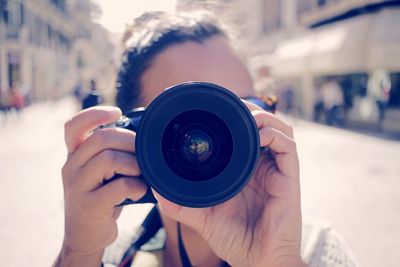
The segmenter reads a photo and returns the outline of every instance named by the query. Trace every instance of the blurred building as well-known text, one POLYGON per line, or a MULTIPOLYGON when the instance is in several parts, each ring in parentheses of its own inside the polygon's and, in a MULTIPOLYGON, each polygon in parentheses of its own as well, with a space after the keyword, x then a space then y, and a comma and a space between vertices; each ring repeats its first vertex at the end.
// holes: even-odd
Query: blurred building
POLYGON ((377 87, 386 87, 387 106, 385 120, 383 125, 386 130, 400 131, 400 26, 400 1, 352 0, 254 0, 251 7, 255 16, 251 16, 250 38, 258 42, 258 50, 253 59, 253 66, 256 70, 267 69, 267 76, 272 76, 276 81, 275 88, 278 94, 290 87, 295 93, 297 109, 307 118, 312 118, 314 102, 317 95, 317 88, 327 80, 335 79, 342 88, 347 121, 354 124, 369 126, 374 126, 379 119, 379 107, 376 103, 378 98, 375 92, 377 87))
POLYGON ((87 0, 0 0, 0 90, 8 90, 16 81, 20 84, 23 91, 33 100, 39 100, 58 97, 70 91, 78 83, 85 83, 94 78, 106 76, 102 67, 110 68, 110 62, 113 58, 113 52, 107 40, 107 33, 99 26, 91 22, 91 13, 95 7, 87 0))
POLYGON ((245 60, 249 55, 253 55, 257 49, 252 43, 251 33, 253 32, 251 24, 254 21, 251 17, 258 14, 251 14, 252 8, 255 4, 254 0, 247 1, 245 0, 177 0, 176 8, 177 12, 189 13, 198 10, 213 15, 217 20, 232 41, 231 44, 243 57, 245 60))
POLYGON ((74 0, 73 5, 73 13, 75 24, 75 31, 74 50, 76 61, 77 79, 77 83, 81 83, 86 90, 89 91, 89 83, 92 79, 96 80, 97 87, 106 98, 107 102, 112 101, 115 91, 115 81, 118 64, 115 41, 110 33, 101 25, 92 21, 92 16, 99 16, 101 12, 97 6, 93 5, 91 0, 74 0))

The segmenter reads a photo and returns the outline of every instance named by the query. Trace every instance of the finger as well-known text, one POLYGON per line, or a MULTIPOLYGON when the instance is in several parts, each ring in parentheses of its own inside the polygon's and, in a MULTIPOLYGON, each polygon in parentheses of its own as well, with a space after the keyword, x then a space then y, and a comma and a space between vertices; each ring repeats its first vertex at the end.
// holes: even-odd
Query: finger
POLYGON ((275 154, 275 160, 278 168, 281 173, 286 176, 294 178, 298 178, 299 166, 297 154, 295 141, 280 131, 274 128, 270 127, 266 127, 259 131, 260 135, 260 143, 262 147, 269 147, 275 154))
POLYGON ((94 191, 92 196, 97 205, 101 205, 106 206, 113 207, 121 203, 126 199, 138 200, 144 196, 147 190, 147 186, 145 182, 139 178, 127 177, 120 177, 94 191))
MULTIPOLYGON (((262 185, 268 194, 273 197, 283 199, 290 199, 295 200, 299 199, 300 193, 300 188, 299 183, 296 182, 291 178, 284 175, 279 172, 274 172, 269 175, 263 177, 263 179, 266 179, 262 185)), ((294 204, 298 203, 298 201, 288 201, 288 204, 294 204)))
POLYGON ((139 176, 141 172, 139 167, 135 156, 129 153, 113 150, 104 150, 88 161, 81 169, 78 173, 77 179, 76 177, 74 182, 73 180, 74 185, 82 191, 90 191, 97 188, 102 185, 103 181, 110 179, 116 174, 120 174, 126 176, 139 176))
POLYGON ((241 100, 247 107, 250 111, 257 110, 264 111, 264 109, 257 105, 247 100, 241 99, 241 100))
POLYGON ((168 200, 159 194, 153 189, 153 194, 157 200, 159 207, 164 214, 169 217, 173 219, 189 226, 201 233, 203 226, 201 222, 204 222, 205 208, 191 208, 182 206, 174 203, 168 200))
POLYGON ((289 125, 280 119, 274 114, 266 111, 257 105, 248 101, 244 100, 242 100, 247 107, 251 112, 256 122, 258 128, 260 129, 264 127, 272 127, 278 129, 283 132, 290 137, 293 138, 293 128, 289 125))
POLYGON ((256 110, 251 111, 251 112, 256 122, 258 128, 261 129, 267 127, 271 127, 279 130, 288 136, 292 138, 293 138, 293 128, 280 119, 274 114, 265 111, 257 110, 256 110))
POLYGON ((118 119, 122 115, 121 110, 115 107, 107 107, 103 106, 101 107, 93 107, 82 111, 78 113, 73 117, 65 123, 65 141, 67 148, 69 154, 74 152, 91 130, 95 128, 100 125, 112 122, 118 119))
POLYGON ((71 159, 77 166, 81 167, 89 160, 97 154, 103 150, 110 149, 128 152, 133 153, 135 150, 135 138, 136 134, 133 132, 125 129, 119 128, 108 128, 96 131, 87 138, 76 150, 72 155, 71 159))

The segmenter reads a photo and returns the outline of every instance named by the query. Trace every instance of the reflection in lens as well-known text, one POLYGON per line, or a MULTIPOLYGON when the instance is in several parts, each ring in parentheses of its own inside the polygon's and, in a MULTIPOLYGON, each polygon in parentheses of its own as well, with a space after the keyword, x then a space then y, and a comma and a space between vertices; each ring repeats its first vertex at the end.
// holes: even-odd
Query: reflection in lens
POLYGON ((225 123, 217 116, 212 113, 201 110, 191 110, 183 113, 177 116, 169 123, 164 132, 162 140, 162 150, 165 161, 172 171, 181 177, 188 180, 197 181, 208 180, 214 178, 224 170, 230 161, 232 155, 233 143, 231 134, 225 123))
POLYGON ((185 134, 184 136, 183 143, 181 149, 184 153, 185 158, 190 162, 195 162, 200 163, 205 161, 211 156, 212 152, 212 143, 211 139, 205 132, 197 131, 193 131, 185 134))

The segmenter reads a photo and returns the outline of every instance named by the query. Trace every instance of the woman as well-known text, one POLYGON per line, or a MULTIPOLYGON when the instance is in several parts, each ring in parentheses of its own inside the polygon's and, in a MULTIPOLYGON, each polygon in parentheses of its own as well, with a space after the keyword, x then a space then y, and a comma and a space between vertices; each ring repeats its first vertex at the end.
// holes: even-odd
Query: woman
MULTIPOLYGON (((127 198, 138 200, 145 194, 147 187, 141 180, 134 177, 141 175, 134 153, 135 132, 119 129, 104 129, 91 134, 92 129, 100 125, 115 121, 121 114, 139 106, 146 106, 167 87, 189 81, 202 81, 214 83, 227 88, 242 98, 256 95, 251 77, 245 66, 230 46, 228 39, 215 22, 208 19, 183 16, 171 16, 161 13, 147 13, 135 21, 134 27, 127 34, 127 47, 118 77, 116 102, 119 108, 97 107, 80 112, 65 124, 65 140, 68 151, 68 158, 63 168, 63 179, 65 195, 65 239, 55 266, 100 266, 105 248, 117 238, 116 220, 122 209, 116 205, 127 198), (112 178, 116 172, 125 176, 103 186, 102 181, 112 178)), ((306 266, 300 255, 302 224, 300 198, 299 165, 292 128, 277 117, 253 105, 246 103, 256 120, 262 145, 273 151, 274 159, 262 154, 255 174, 241 193, 224 203, 214 207, 197 209, 180 206, 171 202, 154 192, 166 235, 165 245, 158 266, 183 266, 182 251, 178 246, 182 240, 190 265, 211 267, 225 265, 246 267, 306 266), (177 222, 181 224, 181 237, 178 236, 177 222)), ((146 262, 134 262, 135 266, 146 266, 146 262)))

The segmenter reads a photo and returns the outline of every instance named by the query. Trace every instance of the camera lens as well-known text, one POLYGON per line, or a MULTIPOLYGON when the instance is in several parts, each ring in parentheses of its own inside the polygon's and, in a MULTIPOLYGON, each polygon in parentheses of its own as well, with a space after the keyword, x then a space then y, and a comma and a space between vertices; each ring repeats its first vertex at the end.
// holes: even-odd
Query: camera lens
POLYGON ((227 166, 231 158, 233 146, 232 137, 228 128, 224 122, 217 116, 210 112, 202 110, 190 110, 182 113, 175 117, 167 126, 163 135, 162 142, 162 150, 163 156, 167 164, 174 173, 185 179, 192 181, 202 181, 212 179, 221 173, 227 166))
POLYGON ((183 152, 183 155, 187 161, 195 164, 204 162, 211 156, 212 152, 212 143, 211 139, 206 132, 199 130, 194 130, 184 134, 184 136, 180 146, 179 146, 183 152))
POLYGON ((167 89, 149 104, 141 117, 137 132, 135 143, 136 147, 135 152, 144 179, 154 190, 167 199, 177 204, 189 207, 209 207, 224 202, 239 193, 247 184, 255 170, 259 155, 259 136, 257 126, 251 113, 240 99, 230 91, 217 85, 203 82, 189 82, 183 84, 179 84, 167 89))

